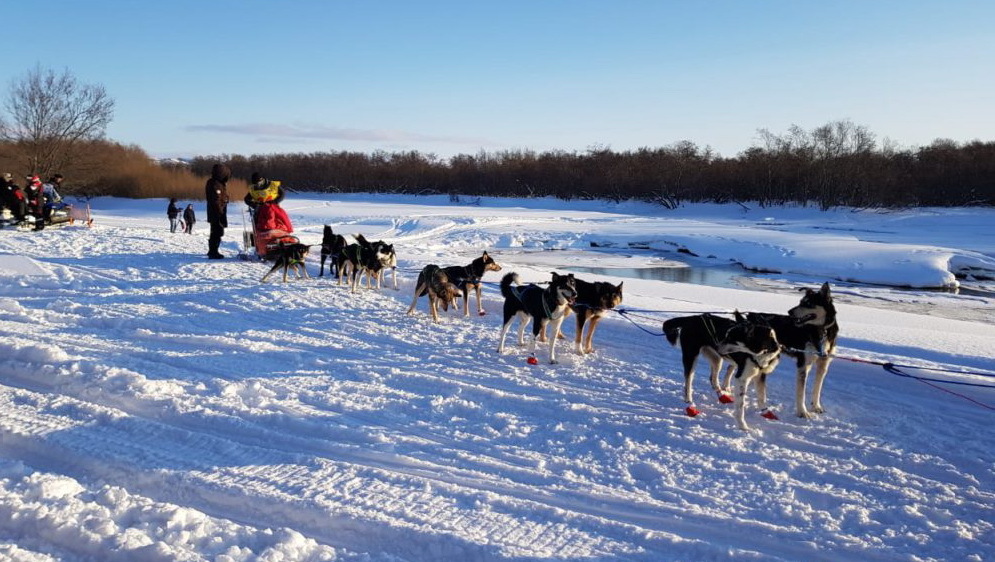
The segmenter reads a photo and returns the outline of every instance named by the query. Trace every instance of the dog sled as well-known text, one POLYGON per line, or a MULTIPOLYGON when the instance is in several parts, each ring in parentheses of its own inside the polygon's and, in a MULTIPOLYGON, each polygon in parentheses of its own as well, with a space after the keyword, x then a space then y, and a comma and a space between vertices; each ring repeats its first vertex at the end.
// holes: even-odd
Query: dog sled
POLYGON ((88 227, 92 227, 93 220, 91 213, 89 204, 87 203, 83 205, 68 205, 67 215, 69 224, 72 225, 78 221, 88 227))
POLYGON ((243 251, 238 257, 243 260, 270 261, 280 255, 280 249, 292 244, 299 244, 300 240, 293 232, 293 228, 285 212, 279 206, 271 204, 262 204, 255 208, 247 206, 243 207, 243 251))

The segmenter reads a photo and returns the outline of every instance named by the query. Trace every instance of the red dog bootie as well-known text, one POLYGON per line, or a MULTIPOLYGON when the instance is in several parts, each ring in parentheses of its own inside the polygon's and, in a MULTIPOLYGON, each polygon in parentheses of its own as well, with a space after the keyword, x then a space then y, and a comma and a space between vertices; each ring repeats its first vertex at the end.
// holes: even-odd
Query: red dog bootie
POLYGON ((772 410, 768 409, 761 413, 761 416, 767 419, 772 420, 779 420, 779 417, 772 410))
POLYGON ((527 359, 527 363, 530 365, 537 365, 538 361, 536 357, 532 356, 531 356, 527 359))
POLYGON ((729 394, 725 392, 718 392, 718 402, 725 404, 729 404, 734 402, 734 398, 729 394))
POLYGON ((692 405, 688 405, 685 411, 687 416, 691 417, 695 417, 701 413, 696 407, 692 405))

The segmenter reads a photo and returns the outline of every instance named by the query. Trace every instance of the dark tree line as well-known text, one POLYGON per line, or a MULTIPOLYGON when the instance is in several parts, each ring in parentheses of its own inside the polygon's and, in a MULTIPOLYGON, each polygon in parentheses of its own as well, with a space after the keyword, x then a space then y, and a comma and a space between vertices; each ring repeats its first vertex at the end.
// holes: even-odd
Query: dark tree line
POLYGON ((391 153, 321 152, 243 156, 229 155, 196 158, 191 171, 205 176, 216 161, 229 163, 235 177, 248 178, 254 170, 300 191, 335 192, 390 192, 527 197, 550 196, 566 199, 650 200, 670 207, 686 202, 753 201, 761 205, 810 204, 826 209, 837 206, 877 207, 995 205, 995 142, 976 141, 962 144, 940 139, 928 146, 914 149, 879 148, 872 133, 848 121, 839 121, 808 131, 795 126, 780 135, 761 129, 759 143, 735 157, 725 158, 686 140, 666 147, 620 152, 599 148, 580 152, 516 150, 455 156, 446 160, 416 151, 391 153))

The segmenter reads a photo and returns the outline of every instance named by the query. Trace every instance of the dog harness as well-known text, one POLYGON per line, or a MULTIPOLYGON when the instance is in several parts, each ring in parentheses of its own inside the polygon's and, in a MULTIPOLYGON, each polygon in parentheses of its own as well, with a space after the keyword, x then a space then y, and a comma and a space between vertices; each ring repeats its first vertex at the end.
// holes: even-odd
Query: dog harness
MULTIPOLYGON (((531 284, 514 292, 514 293, 521 303, 524 305, 523 295, 528 291, 532 289, 539 289, 537 285, 531 284)), ((546 301, 545 290, 542 290, 541 301, 545 315, 545 318, 549 319, 553 319, 553 314, 546 301)))
POLYGON ((346 257, 354 258, 354 261, 358 263, 362 262, 363 247, 360 245, 354 245, 353 248, 355 248, 355 256, 350 256, 347 251, 349 247, 348 245, 344 250, 346 257))
POLYGON ((469 284, 477 284, 480 282, 480 278, 473 273, 469 266, 462 266, 463 275, 455 279, 450 280, 462 290, 469 284))
MULTIPOLYGON (((716 334, 712 315, 707 313, 700 316, 702 322, 705 327, 708 334, 712 340, 712 344, 715 348, 719 346, 720 341, 716 334)), ((727 332, 736 326, 738 324, 733 324, 727 331, 727 332)))

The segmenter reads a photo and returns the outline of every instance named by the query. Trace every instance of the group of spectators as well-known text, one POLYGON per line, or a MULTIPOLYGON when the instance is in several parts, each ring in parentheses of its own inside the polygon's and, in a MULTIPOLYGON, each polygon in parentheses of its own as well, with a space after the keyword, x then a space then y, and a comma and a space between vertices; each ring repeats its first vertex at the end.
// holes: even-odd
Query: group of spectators
POLYGON ((167 210, 167 217, 170 223, 170 232, 175 233, 179 227, 184 233, 191 234, 193 226, 196 221, 195 213, 192 204, 188 204, 182 212, 177 204, 177 198, 171 198, 167 210))
MULTIPOLYGON (((8 209, 15 224, 23 224, 29 216, 34 217, 35 230, 41 230, 51 219, 53 210, 66 208, 58 191, 64 179, 61 174, 54 174, 48 182, 42 183, 38 175, 26 176, 26 186, 22 189, 14 180, 12 174, 5 173, 0 184, 0 208, 8 209)), ((279 204, 284 199, 284 191, 279 181, 269 180, 254 172, 250 180, 249 191, 243 200, 253 211, 254 228, 259 233, 289 234, 294 230, 288 216, 279 204)), ((213 165, 211 177, 205 187, 207 218, 210 228, 207 258, 218 259, 225 257, 218 250, 227 225, 227 207, 229 200, 227 184, 231 177, 231 171, 225 164, 213 165)), ((171 233, 182 227, 182 231, 190 235, 196 219, 193 205, 189 204, 181 211, 176 198, 171 198, 167 210, 171 233)))
POLYGON ((23 224, 29 216, 34 218, 35 231, 43 229, 46 222, 51 222, 52 212, 66 207, 59 192, 63 179, 62 174, 55 174, 44 184, 36 174, 26 176, 26 184, 23 189, 17 184, 11 173, 5 173, 0 184, 0 207, 8 209, 15 224, 23 224))

